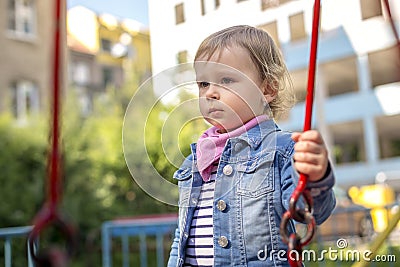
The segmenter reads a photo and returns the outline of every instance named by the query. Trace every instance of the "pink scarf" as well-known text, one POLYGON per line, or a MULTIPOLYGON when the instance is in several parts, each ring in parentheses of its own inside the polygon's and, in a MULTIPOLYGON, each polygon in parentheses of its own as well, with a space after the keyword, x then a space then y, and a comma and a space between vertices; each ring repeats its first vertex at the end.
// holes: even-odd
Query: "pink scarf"
POLYGON ((197 147, 196 152, 198 169, 204 181, 209 181, 211 173, 213 167, 213 163, 219 159, 225 146, 226 142, 229 138, 236 137, 240 135, 262 122, 268 119, 267 115, 262 115, 252 119, 242 126, 230 132, 224 133, 219 133, 218 128, 214 126, 205 131, 200 137, 197 143, 197 147))

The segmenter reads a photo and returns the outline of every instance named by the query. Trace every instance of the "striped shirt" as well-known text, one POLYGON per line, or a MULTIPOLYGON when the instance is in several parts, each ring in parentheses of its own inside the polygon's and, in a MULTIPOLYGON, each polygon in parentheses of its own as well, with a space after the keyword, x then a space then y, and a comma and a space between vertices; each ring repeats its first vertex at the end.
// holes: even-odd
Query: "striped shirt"
POLYGON ((213 241, 213 204, 215 185, 215 178, 218 166, 218 162, 215 162, 211 173, 210 180, 204 183, 203 183, 198 203, 195 209, 194 215, 191 224, 186 253, 185 263, 184 266, 188 267, 192 266, 203 267, 212 267, 214 262, 213 241))

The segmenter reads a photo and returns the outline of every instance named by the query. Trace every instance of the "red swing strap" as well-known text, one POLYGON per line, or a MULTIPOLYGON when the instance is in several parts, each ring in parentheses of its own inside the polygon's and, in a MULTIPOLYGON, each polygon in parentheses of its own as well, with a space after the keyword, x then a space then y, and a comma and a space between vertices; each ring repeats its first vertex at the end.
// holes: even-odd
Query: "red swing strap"
MULTIPOLYGON (((302 266, 302 261, 301 257, 302 247, 308 244, 312 240, 315 230, 315 221, 313 215, 313 207, 312 198, 309 190, 306 189, 308 177, 303 174, 301 174, 297 185, 289 201, 289 210, 284 213, 280 227, 282 239, 288 246, 287 257, 291 267, 302 266), (302 237, 295 233, 289 233, 288 227, 289 221, 292 219, 307 225, 307 233, 302 237), (301 195, 304 197, 305 203, 305 208, 301 209, 297 207, 297 203, 301 195)), ((311 46, 309 63, 307 92, 306 103, 306 111, 303 131, 307 131, 311 129, 312 113, 314 95, 315 79, 318 39, 320 15, 320 0, 316 0, 314 3, 314 8, 312 30, 311 46)))
MULTIPOLYGON (((399 54, 398 57, 400 57, 400 37, 395 25, 395 24, 391 11, 390 7, 389 0, 383 0, 386 11, 389 18, 390 23, 394 36, 396 40, 396 44, 398 49, 399 54)), ((381 0, 377 0, 379 1, 381 0)))
POLYGON ((72 226, 66 223, 59 212, 58 208, 61 198, 62 189, 61 180, 61 167, 62 153, 60 143, 60 104, 62 67, 61 64, 62 51, 61 40, 61 35, 63 24, 62 10, 64 10, 65 4, 64 0, 55 0, 55 7, 54 51, 53 60, 53 81, 52 85, 53 89, 52 100, 52 123, 50 131, 50 149, 48 157, 48 189, 46 202, 38 213, 34 219, 34 226, 28 238, 30 252, 37 266, 66 266, 67 254, 71 256, 74 246, 74 240, 75 232, 72 226), (39 236, 43 231, 53 225, 66 238, 67 253, 62 252, 58 249, 50 248, 44 251, 37 251, 36 247, 39 236))

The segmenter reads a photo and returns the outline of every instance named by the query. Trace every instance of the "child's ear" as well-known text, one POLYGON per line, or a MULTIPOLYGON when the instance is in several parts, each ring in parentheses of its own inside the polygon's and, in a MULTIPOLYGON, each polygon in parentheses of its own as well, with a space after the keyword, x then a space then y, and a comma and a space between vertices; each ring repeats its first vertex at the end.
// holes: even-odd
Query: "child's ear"
POLYGON ((265 98, 267 102, 268 103, 269 103, 275 99, 277 95, 277 90, 275 85, 274 87, 272 83, 271 85, 267 80, 264 80, 262 84, 260 89, 261 89, 265 98))

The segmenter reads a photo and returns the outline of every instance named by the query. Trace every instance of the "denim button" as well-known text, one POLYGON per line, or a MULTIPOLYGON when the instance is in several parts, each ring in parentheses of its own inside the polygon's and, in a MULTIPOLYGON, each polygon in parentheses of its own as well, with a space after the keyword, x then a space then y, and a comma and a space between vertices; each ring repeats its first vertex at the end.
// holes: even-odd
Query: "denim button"
POLYGON ((218 243, 222 248, 223 248, 227 247, 229 242, 226 236, 221 236, 220 238, 219 236, 218 243))
POLYGON ((227 206, 224 200, 219 200, 217 203, 217 208, 219 211, 223 211, 225 210, 227 206))
POLYGON ((192 204, 197 205, 197 199, 196 198, 192 198, 191 200, 192 204))
POLYGON ((225 175, 229 175, 228 176, 232 174, 233 170, 233 167, 231 165, 227 165, 223 168, 223 172, 225 175))

